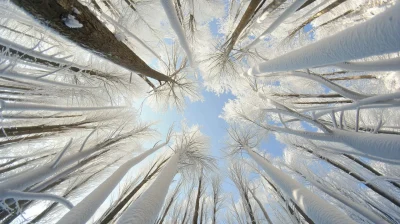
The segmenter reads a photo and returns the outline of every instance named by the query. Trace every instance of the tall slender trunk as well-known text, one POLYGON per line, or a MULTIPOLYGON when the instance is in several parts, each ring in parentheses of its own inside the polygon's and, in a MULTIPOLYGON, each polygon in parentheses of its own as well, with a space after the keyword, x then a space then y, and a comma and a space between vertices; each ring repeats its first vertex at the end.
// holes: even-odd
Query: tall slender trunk
POLYGON ((159 149, 165 146, 168 142, 162 144, 146 151, 121 165, 113 174, 102 183, 79 203, 59 220, 57 224, 80 223, 84 223, 88 221, 112 191, 118 184, 129 170, 138 163, 159 149))
POLYGON ((336 0, 336 1, 332 3, 320 11, 316 13, 311 17, 304 22, 298 27, 291 32, 288 37, 290 38, 292 37, 300 30, 308 24, 312 22, 314 20, 318 18, 328 12, 334 8, 347 0, 336 0))
POLYGON ((298 213, 299 212, 309 224, 314 224, 314 222, 309 218, 307 214, 303 213, 305 212, 301 210, 301 208, 296 205, 295 202, 291 201, 294 204, 295 210, 291 207, 289 203, 278 189, 266 176, 265 178, 265 175, 260 172, 261 173, 259 173, 264 180, 268 182, 268 183, 279 197, 280 197, 281 200, 286 206, 285 210, 293 216, 296 217, 297 222, 300 223, 300 220, 295 216, 296 209, 298 213))
POLYGON ((271 33, 281 24, 297 10, 306 0, 297 0, 289 6, 270 26, 260 35, 257 38, 244 48, 246 50, 256 45, 265 38, 266 35, 271 33))
POLYGON ((169 210, 174 202, 178 194, 179 190, 181 186, 181 184, 178 184, 168 203, 163 214, 160 219, 157 223, 160 224, 162 224, 164 221, 167 215, 169 210))
POLYGON ((143 223, 154 223, 156 220, 163 205, 166 196, 168 192, 169 186, 177 172, 179 159, 179 153, 175 153, 169 160, 154 182, 151 185, 136 201, 134 201, 122 215, 117 223, 120 224, 143 223), (147 206, 144 211, 143 206, 147 206))
POLYGON ((245 147, 251 158, 256 161, 258 165, 260 165, 276 185, 289 197, 316 223, 353 223, 355 222, 345 214, 332 205, 317 196, 297 182, 292 179, 284 173, 272 165, 263 158, 247 147, 245 147))
POLYGON ((152 69, 141 59, 124 44, 118 40, 108 28, 98 19, 91 12, 88 8, 76 0, 56 0, 48 1, 12 0, 13 3, 22 8, 32 15, 51 27, 51 28, 80 46, 94 52, 98 52, 99 56, 103 57, 121 66, 160 81, 172 81, 169 77, 152 69), (65 23, 72 14, 83 27, 77 28, 70 28, 65 23), (77 9, 81 14, 73 14, 73 8, 77 9))
POLYGON ((203 224, 203 219, 205 215, 204 212, 205 207, 204 209, 205 205, 205 198, 203 198, 200 211, 200 220, 199 224, 203 224))
POLYGON ((192 222, 193 224, 197 224, 198 220, 199 211, 200 201, 202 189, 202 183, 203 175, 203 171, 201 171, 201 174, 198 181, 198 189, 195 204, 194 213, 192 222))
POLYGON ((55 168, 51 162, 36 168, 20 174, 5 181, 0 184, 0 198, 6 197, 6 192, 11 189, 14 190, 19 190, 21 191, 29 187, 62 170, 66 167, 96 152, 101 151, 101 149, 105 147, 110 146, 123 139, 130 137, 133 133, 128 133, 109 139, 107 139, 100 143, 84 151, 67 156, 63 157, 55 168))
POLYGON ((189 44, 186 38, 185 33, 180 23, 177 15, 174 8, 173 1, 171 0, 161 0, 162 5, 166 14, 172 29, 173 29, 178 38, 179 42, 181 46, 184 50, 191 66, 195 68, 195 62, 193 58, 192 52, 191 52, 189 44))
POLYGON ((191 198, 190 196, 192 195, 190 193, 187 201, 185 212, 181 223, 181 224, 185 224, 185 223, 187 216, 189 208, 189 206, 191 198))
MULTIPOLYGON (((83 125, 93 123, 93 121, 80 121, 82 122, 78 122, 69 124, 50 125, 28 126, 4 128, 3 128, 7 136, 17 136, 24 135, 49 133, 60 132, 70 129, 76 128, 77 129, 82 129, 89 128, 81 125, 83 125)), ((0 137, 5 137, 4 133, 0 131, 0 137)))
POLYGON ((298 9, 295 11, 300 11, 302 9, 306 7, 316 1, 314 0, 307 0, 307 2, 306 2, 298 9))
POLYGON ((269 224, 273 224, 265 208, 264 209, 264 205, 261 202, 256 196, 254 192, 255 191, 251 191, 250 189, 250 193, 251 192, 253 197, 259 206, 262 211, 265 218, 269 224))
MULTIPOLYGON (((310 149, 303 147, 304 146, 295 145, 296 147, 301 149, 327 162, 333 166, 346 173, 362 183, 367 187, 381 196, 385 198, 397 206, 400 207, 400 200, 399 200, 395 197, 391 195, 385 190, 378 187, 370 183, 367 183, 367 180, 360 175, 358 173, 335 161, 326 157, 322 156, 314 151, 310 149)), ((349 155, 345 156, 348 157, 349 155)), ((352 158, 352 156, 349 157, 352 158)))
MULTIPOLYGON (((58 61, 54 61, 48 60, 47 56, 42 58, 40 54, 31 55, 28 53, 18 50, 19 46, 15 49, 10 46, 7 46, 0 44, 0 51, 7 51, 10 55, 18 57, 18 59, 23 60, 34 66, 34 64, 37 64, 47 66, 48 68, 59 69, 63 68, 67 68, 68 71, 75 72, 79 72, 83 74, 87 74, 91 76, 95 76, 108 79, 109 75, 108 74, 100 71, 95 70, 91 70, 80 68, 77 66, 71 66, 69 61, 65 61, 65 63, 61 63, 58 61)), ((17 44, 13 43, 12 42, 13 46, 17 44)))
POLYGON ((225 52, 226 57, 228 57, 233 48, 237 41, 241 33, 246 26, 250 20, 250 19, 254 13, 261 1, 262 0, 251 0, 248 6, 239 23, 235 29, 231 36, 228 40, 227 45, 225 52))
POLYGON ((252 206, 251 205, 248 194, 248 190, 246 189, 242 189, 243 191, 243 197, 245 205, 245 206, 247 209, 248 214, 251 222, 252 224, 256 224, 258 222, 256 222, 252 206))
POLYGON ((168 158, 163 160, 157 165, 156 166, 154 170, 153 169, 152 171, 153 167, 150 169, 141 182, 126 195, 124 197, 121 201, 118 201, 116 205, 112 207, 112 209, 105 214, 99 219, 99 223, 102 224, 106 224, 111 223, 124 208, 128 206, 129 203, 139 190, 149 181, 158 173, 164 164, 164 163, 168 161, 168 158))

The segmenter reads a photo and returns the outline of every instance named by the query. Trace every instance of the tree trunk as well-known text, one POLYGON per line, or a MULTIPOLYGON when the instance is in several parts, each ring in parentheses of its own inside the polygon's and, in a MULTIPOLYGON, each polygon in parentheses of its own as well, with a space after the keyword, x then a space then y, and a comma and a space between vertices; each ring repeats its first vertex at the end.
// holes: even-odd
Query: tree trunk
POLYGON ((293 104, 308 105, 319 104, 319 105, 323 104, 321 105, 328 104, 336 104, 347 103, 351 103, 354 101, 352 100, 338 100, 336 101, 322 101, 324 102, 319 101, 315 101, 301 102, 293 102, 293 104))
POLYGON ((49 1, 13 0, 11 1, 25 10, 36 18, 49 25, 50 27, 61 35, 66 37, 80 46, 94 52, 98 52, 98 55, 128 69, 160 81, 173 81, 169 77, 152 69, 141 59, 124 44, 118 40, 110 30, 100 21, 91 12, 88 8, 80 3, 76 0, 53 0, 49 1), (79 15, 73 15, 83 26, 79 28, 71 28, 66 25, 66 21, 73 13, 73 8, 77 9, 80 13, 79 15))
POLYGON ((262 0, 251 0, 248 6, 239 23, 232 34, 228 41, 226 51, 225 49, 225 54, 227 58, 233 49, 233 48, 237 41, 241 33, 246 26, 250 20, 250 19, 254 13, 261 1, 262 0))
POLYGON ((268 162, 262 157, 258 155, 248 147, 245 147, 251 158, 255 160, 264 170, 276 185, 289 197, 316 223, 355 223, 352 219, 332 205, 325 201, 320 198, 284 173, 272 165, 268 162))
POLYGON ((256 196, 254 192, 255 191, 249 191, 251 192, 253 197, 259 206, 262 211, 265 218, 269 224, 273 224, 267 212, 264 207, 264 206, 261 202, 256 196))
MULTIPOLYGON (((349 169, 345 166, 335 161, 328 158, 322 156, 316 153, 312 150, 304 147, 303 146, 295 145, 297 148, 301 148, 302 150, 314 155, 315 156, 327 162, 333 166, 337 168, 351 176, 362 183, 376 193, 385 198, 397 206, 400 207, 400 201, 386 192, 386 191, 379 188, 370 183, 365 183, 368 181, 355 172, 349 169)), ((349 155, 345 157, 348 157, 349 159, 349 155)), ((352 157, 351 155, 350 158, 352 157)))
POLYGON ((288 37, 291 38, 300 30, 305 27, 305 26, 313 21, 319 17, 323 15, 331 10, 342 3, 346 1, 347 0, 336 0, 336 1, 332 3, 320 11, 314 14, 314 15, 304 22, 298 27, 290 33, 288 37))
POLYGON ((164 159, 161 163, 157 165, 156 169, 153 172, 151 168, 149 171, 140 183, 120 201, 117 202, 117 205, 112 208, 112 210, 107 213, 103 215, 104 216, 98 220, 100 220, 100 224, 106 224, 110 223, 114 220, 118 213, 120 213, 123 209, 123 208, 127 206, 132 199, 141 188, 157 174, 163 165, 169 159, 164 159))
POLYGON ((147 150, 139 155, 131 159, 123 164, 109 177, 103 182, 87 196, 79 203, 59 220, 57 224, 80 223, 86 223, 106 199, 113 190, 120 182, 128 171, 134 166, 153 153, 159 149, 165 146, 169 142, 166 142, 151 149, 147 150))
POLYGON ((306 2, 298 9, 295 11, 300 11, 302 9, 306 7, 316 1, 314 0, 307 0, 307 2, 306 2))
POLYGON ((332 81, 347 80, 353 80, 370 79, 377 79, 377 77, 372 75, 362 75, 358 76, 350 76, 344 77, 332 78, 328 79, 332 81))
POLYGON ((202 185, 203 171, 201 171, 201 174, 198 181, 198 189, 195 204, 194 213, 193 217, 192 224, 197 224, 198 220, 199 210, 201 194, 202 189, 202 185))
POLYGON ((120 224, 143 223, 153 223, 155 222, 164 203, 165 198, 168 192, 169 186, 178 171, 179 153, 175 153, 169 160, 154 182, 151 185, 136 201, 134 201, 122 215, 117 223, 120 224), (144 205, 147 209, 142 209, 144 205))
POLYGON ((172 205, 175 200, 180 188, 181 184, 178 184, 166 207, 161 218, 161 219, 156 223, 161 224, 164 222, 166 215, 167 217, 168 212, 172 205))
POLYGON ((257 223, 255 219, 254 213, 251 205, 250 202, 248 195, 248 190, 246 189, 241 189, 243 190, 243 194, 244 202, 246 205, 245 205, 247 208, 248 214, 252 224, 256 224, 257 223))
POLYGON ((289 71, 301 69, 335 64, 347 61, 378 55, 400 51, 400 28, 400 14, 397 12, 400 11, 400 4, 396 4, 384 12, 363 23, 356 25, 338 33, 301 48, 257 65, 248 70, 247 74, 252 75, 257 75, 268 72, 289 71), (347 49, 355 49, 350 51, 347 49))
MULTIPOLYGON (((70 124, 49 125, 30 126, 22 127, 16 127, 4 128, 5 133, 6 132, 7 136, 17 136, 35 134, 52 133, 65 131, 66 130, 75 128, 80 129, 89 128, 81 125, 83 125, 92 123, 94 122, 88 121, 81 121, 83 122, 79 122, 70 124)), ((3 132, 0 132, 0 137, 6 137, 3 132)))

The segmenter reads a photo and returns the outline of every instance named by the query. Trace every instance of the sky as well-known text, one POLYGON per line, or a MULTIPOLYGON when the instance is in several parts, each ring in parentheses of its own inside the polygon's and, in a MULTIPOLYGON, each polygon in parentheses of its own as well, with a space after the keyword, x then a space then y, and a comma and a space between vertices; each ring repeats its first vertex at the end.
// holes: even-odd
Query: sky
MULTIPOLYGON (((179 113, 176 109, 171 108, 166 111, 155 111, 145 104, 143 106, 141 114, 141 118, 145 121, 152 121, 157 120, 158 122, 155 128, 165 137, 171 124, 175 123, 176 126, 180 126, 180 121, 184 120, 189 126, 195 125, 199 125, 202 133, 209 137, 210 143, 210 155, 216 158, 218 167, 220 173, 228 174, 228 165, 225 158, 223 150, 225 146, 224 140, 227 138, 227 132, 228 124, 220 116, 222 113, 224 105, 228 100, 232 100, 236 97, 230 93, 226 93, 217 95, 215 93, 206 91, 203 86, 201 94, 203 97, 204 101, 190 102, 187 100, 185 110, 179 113)), ((270 134, 261 142, 260 147, 274 157, 282 156, 285 145, 276 140, 274 134, 270 134)), ((235 201, 239 200, 239 194, 237 194, 237 190, 229 179, 225 178, 222 184, 223 190, 226 193, 232 193, 235 201)), ((218 20, 214 19, 209 23, 209 27, 213 35, 217 37, 223 36, 224 35, 218 32, 219 28, 218 20)), ((172 40, 170 39, 164 39, 166 44, 171 44, 172 40)), ((150 147, 152 146, 149 142, 145 147, 150 147)))

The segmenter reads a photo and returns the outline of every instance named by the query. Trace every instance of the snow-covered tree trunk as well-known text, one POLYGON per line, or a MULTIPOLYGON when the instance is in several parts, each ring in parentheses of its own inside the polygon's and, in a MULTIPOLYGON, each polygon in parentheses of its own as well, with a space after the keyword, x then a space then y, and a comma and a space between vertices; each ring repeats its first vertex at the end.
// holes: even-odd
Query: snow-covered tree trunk
POLYGON ((292 179, 284 173, 272 165, 254 152, 249 147, 245 147, 246 150, 251 157, 253 159, 260 165, 275 184, 283 191, 285 195, 292 199, 315 223, 355 223, 346 214, 342 212, 332 205, 317 196, 297 182, 292 179))
POLYGON ((143 223, 153 223, 155 222, 164 203, 164 201, 168 192, 169 186, 172 181, 178 170, 178 165, 180 153, 175 153, 169 160, 154 182, 151 185, 136 201, 134 201, 122 215, 117 223, 120 224, 143 223))
POLYGON ((185 33, 183 29, 175 12, 176 11, 172 0, 161 0, 162 5, 166 14, 172 29, 173 29, 178 38, 179 42, 181 46, 184 50, 191 66, 196 68, 196 65, 191 51, 190 46, 186 38, 185 33))
POLYGON ((162 144, 144 152, 120 166, 114 173, 101 184, 91 193, 86 197, 71 210, 65 215, 64 215, 58 223, 60 224, 75 223, 82 223, 87 222, 112 191, 118 184, 129 170, 138 163, 159 149, 165 146, 168 142, 162 144))
POLYGON ((262 63, 248 70, 248 74, 253 75, 269 72, 287 71, 333 64, 366 57, 400 51, 400 29, 397 28, 400 27, 400 4, 396 4, 384 12, 365 22, 354 26, 334 35, 299 49, 262 63))
POLYGON ((297 0, 285 10, 264 32, 252 42, 243 49, 246 50, 247 50, 255 46, 256 45, 266 37, 266 35, 267 35, 271 33, 286 19, 306 2, 308 0, 297 0))

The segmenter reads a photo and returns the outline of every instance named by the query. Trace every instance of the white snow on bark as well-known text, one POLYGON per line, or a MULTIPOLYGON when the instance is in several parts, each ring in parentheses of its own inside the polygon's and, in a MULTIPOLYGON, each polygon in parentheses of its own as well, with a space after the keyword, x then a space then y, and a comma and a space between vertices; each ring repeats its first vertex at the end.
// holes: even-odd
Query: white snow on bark
POLYGON ((129 170, 138 163, 159 149, 165 146, 167 142, 162 144, 144 152, 138 156, 126 162, 122 165, 108 178, 86 197, 71 210, 58 221, 58 224, 80 223, 84 223, 88 221, 100 206, 122 179, 129 170))
POLYGON ((304 4, 307 0, 297 0, 280 15, 264 32, 251 43, 243 49, 246 50, 247 50, 253 47, 265 38, 265 36, 271 33, 286 19, 292 15, 292 13, 293 13, 304 4))
POLYGON ((69 14, 66 18, 63 18, 64 24, 70 28, 81 28, 84 26, 77 20, 76 20, 75 16, 69 14))
POLYGON ((138 199, 134 201, 122 215, 120 219, 118 220, 117 224, 129 224, 136 223, 140 224, 151 223, 155 223, 155 222, 164 203, 164 201, 168 192, 169 186, 177 172, 178 166, 179 157, 179 153, 177 153, 171 157, 156 179, 151 185, 138 199))
POLYGON ((366 208, 354 202, 348 198, 342 195, 335 192, 331 189, 327 188, 327 187, 322 185, 316 181, 315 181, 308 179, 306 179, 310 182, 315 186, 319 188, 322 191, 341 202, 360 214, 367 218, 374 223, 389 224, 388 222, 366 208))
POLYGON ((78 15, 82 14, 81 13, 77 8, 73 7, 72 9, 73 13, 77 14, 78 15))
POLYGON ((355 71, 400 71, 400 57, 396 58, 381 60, 372 61, 364 62, 347 62, 334 65, 334 66, 344 70, 355 71))
POLYGON ((175 12, 176 11, 174 6, 172 0, 161 0, 162 5, 167 16, 172 29, 173 29, 179 40, 181 46, 184 50, 191 66, 196 67, 190 47, 185 35, 184 31, 181 26, 178 18, 175 12))
POLYGON ((363 23, 354 26, 336 34, 299 49, 262 63, 250 68, 247 73, 253 75, 257 75, 262 73, 294 70, 328 65, 358 59, 375 55, 378 55, 400 51, 400 12, 400 4, 396 4, 382 13, 363 23))
POLYGON ((276 185, 278 185, 284 194, 292 199, 315 223, 333 224, 334 223, 340 224, 345 223, 353 223, 355 222, 345 214, 332 205, 327 202, 323 200, 296 181, 291 178, 286 174, 273 166, 263 158, 258 155, 249 148, 245 147, 250 156, 260 165, 267 174, 276 185))

